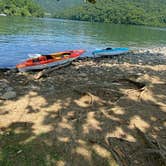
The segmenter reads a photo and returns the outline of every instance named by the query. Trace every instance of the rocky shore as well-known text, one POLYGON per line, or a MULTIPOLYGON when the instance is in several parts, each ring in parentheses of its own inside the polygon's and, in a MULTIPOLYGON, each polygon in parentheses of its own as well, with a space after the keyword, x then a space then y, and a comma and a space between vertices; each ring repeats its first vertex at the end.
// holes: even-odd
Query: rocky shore
MULTIPOLYGON (((0 155, 5 156, 0 161, 7 160, 9 157, 12 162, 19 164, 22 162, 26 155, 37 155, 39 151, 44 161, 50 164, 63 165, 119 165, 120 162, 126 165, 160 165, 165 164, 165 158, 158 152, 166 153, 163 147, 166 147, 166 57, 166 47, 161 48, 141 49, 133 51, 124 55, 121 55, 110 58, 100 58, 96 59, 88 58, 75 61, 69 66, 53 71, 46 77, 35 79, 37 72, 19 73, 14 70, 0 71, 0 155), (158 158, 154 157, 154 153, 145 153, 146 145, 141 139, 135 128, 139 128, 150 140, 155 141, 162 146, 158 150, 156 145, 150 150, 157 151, 158 158), (32 149, 32 153, 28 154, 29 145, 32 149), (6 152, 6 146, 10 145, 9 152, 6 152), (18 147, 16 151, 11 148, 18 147), (11 143, 10 138, 14 140, 11 143), (55 154, 61 157, 55 157, 55 154)), ((29 156, 29 158, 34 164, 41 164, 38 159, 29 156)))

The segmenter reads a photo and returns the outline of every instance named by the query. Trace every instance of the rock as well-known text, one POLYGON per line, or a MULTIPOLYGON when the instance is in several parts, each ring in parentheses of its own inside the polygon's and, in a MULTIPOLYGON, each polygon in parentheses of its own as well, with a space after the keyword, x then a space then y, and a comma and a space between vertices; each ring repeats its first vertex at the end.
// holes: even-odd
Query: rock
POLYGON ((49 88, 49 91, 54 91, 55 89, 55 88, 52 84, 49 88))
POLYGON ((40 90, 40 87, 35 85, 32 85, 32 84, 27 87, 32 90, 38 90, 36 91, 40 90))
POLYGON ((9 92, 4 93, 2 97, 0 98, 7 100, 12 99, 16 97, 16 92, 12 91, 7 91, 9 92))
POLYGON ((1 84, 0 82, 0 91, 1 91, 6 88, 8 87, 8 85, 4 83, 5 84, 1 84))
POLYGON ((12 76, 10 75, 15 74, 18 72, 18 69, 14 68, 7 70, 4 74, 8 76, 12 76))
POLYGON ((12 91, 13 91, 13 88, 8 86, 6 89, 7 92, 12 91))
POLYGON ((90 80, 86 77, 82 78, 83 81, 86 81, 90 80))
POLYGON ((87 77, 87 74, 85 73, 80 73, 79 76, 82 77, 87 77))
POLYGON ((16 92, 14 92, 12 87, 10 87, 8 81, 6 79, 2 79, 1 81, 0 79, 0 98, 4 100, 6 100, 11 99, 16 97, 16 92))
POLYGON ((7 85, 8 81, 5 79, 1 79, 0 82, 0 84, 6 83, 7 85))
POLYGON ((6 88, 8 87, 8 86, 7 82, 2 80, 1 82, 0 80, 0 91, 2 91, 6 88))

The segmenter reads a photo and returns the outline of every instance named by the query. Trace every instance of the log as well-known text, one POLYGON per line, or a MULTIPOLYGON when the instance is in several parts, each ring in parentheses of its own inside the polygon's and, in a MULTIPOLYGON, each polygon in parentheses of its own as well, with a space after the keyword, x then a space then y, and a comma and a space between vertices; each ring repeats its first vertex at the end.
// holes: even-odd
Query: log
POLYGON ((39 72, 39 73, 34 76, 35 79, 40 79, 42 77, 47 76, 47 75, 55 70, 59 69, 63 67, 65 67, 71 64, 71 62, 67 62, 69 63, 66 63, 62 65, 57 66, 43 70, 39 72))

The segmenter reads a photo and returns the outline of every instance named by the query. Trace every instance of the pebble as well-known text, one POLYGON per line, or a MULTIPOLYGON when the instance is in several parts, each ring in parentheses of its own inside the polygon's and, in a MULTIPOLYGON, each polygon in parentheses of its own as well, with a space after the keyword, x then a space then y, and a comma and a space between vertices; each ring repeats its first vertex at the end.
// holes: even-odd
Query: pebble
POLYGON ((0 95, 1 99, 7 100, 12 99, 16 97, 16 93, 11 86, 10 87, 6 80, 1 80, 0 83, 0 95))
MULTIPOLYGON (((166 47, 159 47, 157 48, 150 48, 135 50, 128 53, 127 54, 111 58, 103 59, 98 60, 96 64, 98 68, 104 66, 105 66, 105 64, 112 64, 112 66, 111 67, 116 64, 126 64, 124 65, 131 64, 148 65, 156 64, 159 65, 166 64, 166 47)), ((90 65, 92 64, 88 62, 87 62, 85 62, 89 64, 90 65)), ((84 62, 80 62, 80 64, 82 63, 84 62)), ((93 63, 92 65, 94 65, 93 63)))
POLYGON ((7 100, 12 99, 16 97, 16 92, 12 91, 7 91, 9 92, 4 93, 1 98, 7 100))
POLYGON ((79 76, 82 77, 87 77, 87 74, 85 73, 80 73, 79 76))

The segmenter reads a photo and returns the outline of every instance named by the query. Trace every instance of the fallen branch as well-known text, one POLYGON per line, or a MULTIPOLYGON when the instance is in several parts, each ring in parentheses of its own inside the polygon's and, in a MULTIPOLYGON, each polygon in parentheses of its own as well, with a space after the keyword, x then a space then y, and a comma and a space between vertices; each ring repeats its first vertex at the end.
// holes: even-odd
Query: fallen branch
POLYGON ((55 70, 59 69, 63 67, 65 67, 71 64, 71 62, 67 62, 69 63, 66 63, 62 65, 57 66, 43 70, 39 72, 39 73, 34 76, 35 79, 40 79, 42 77, 47 76, 47 75, 55 70))

